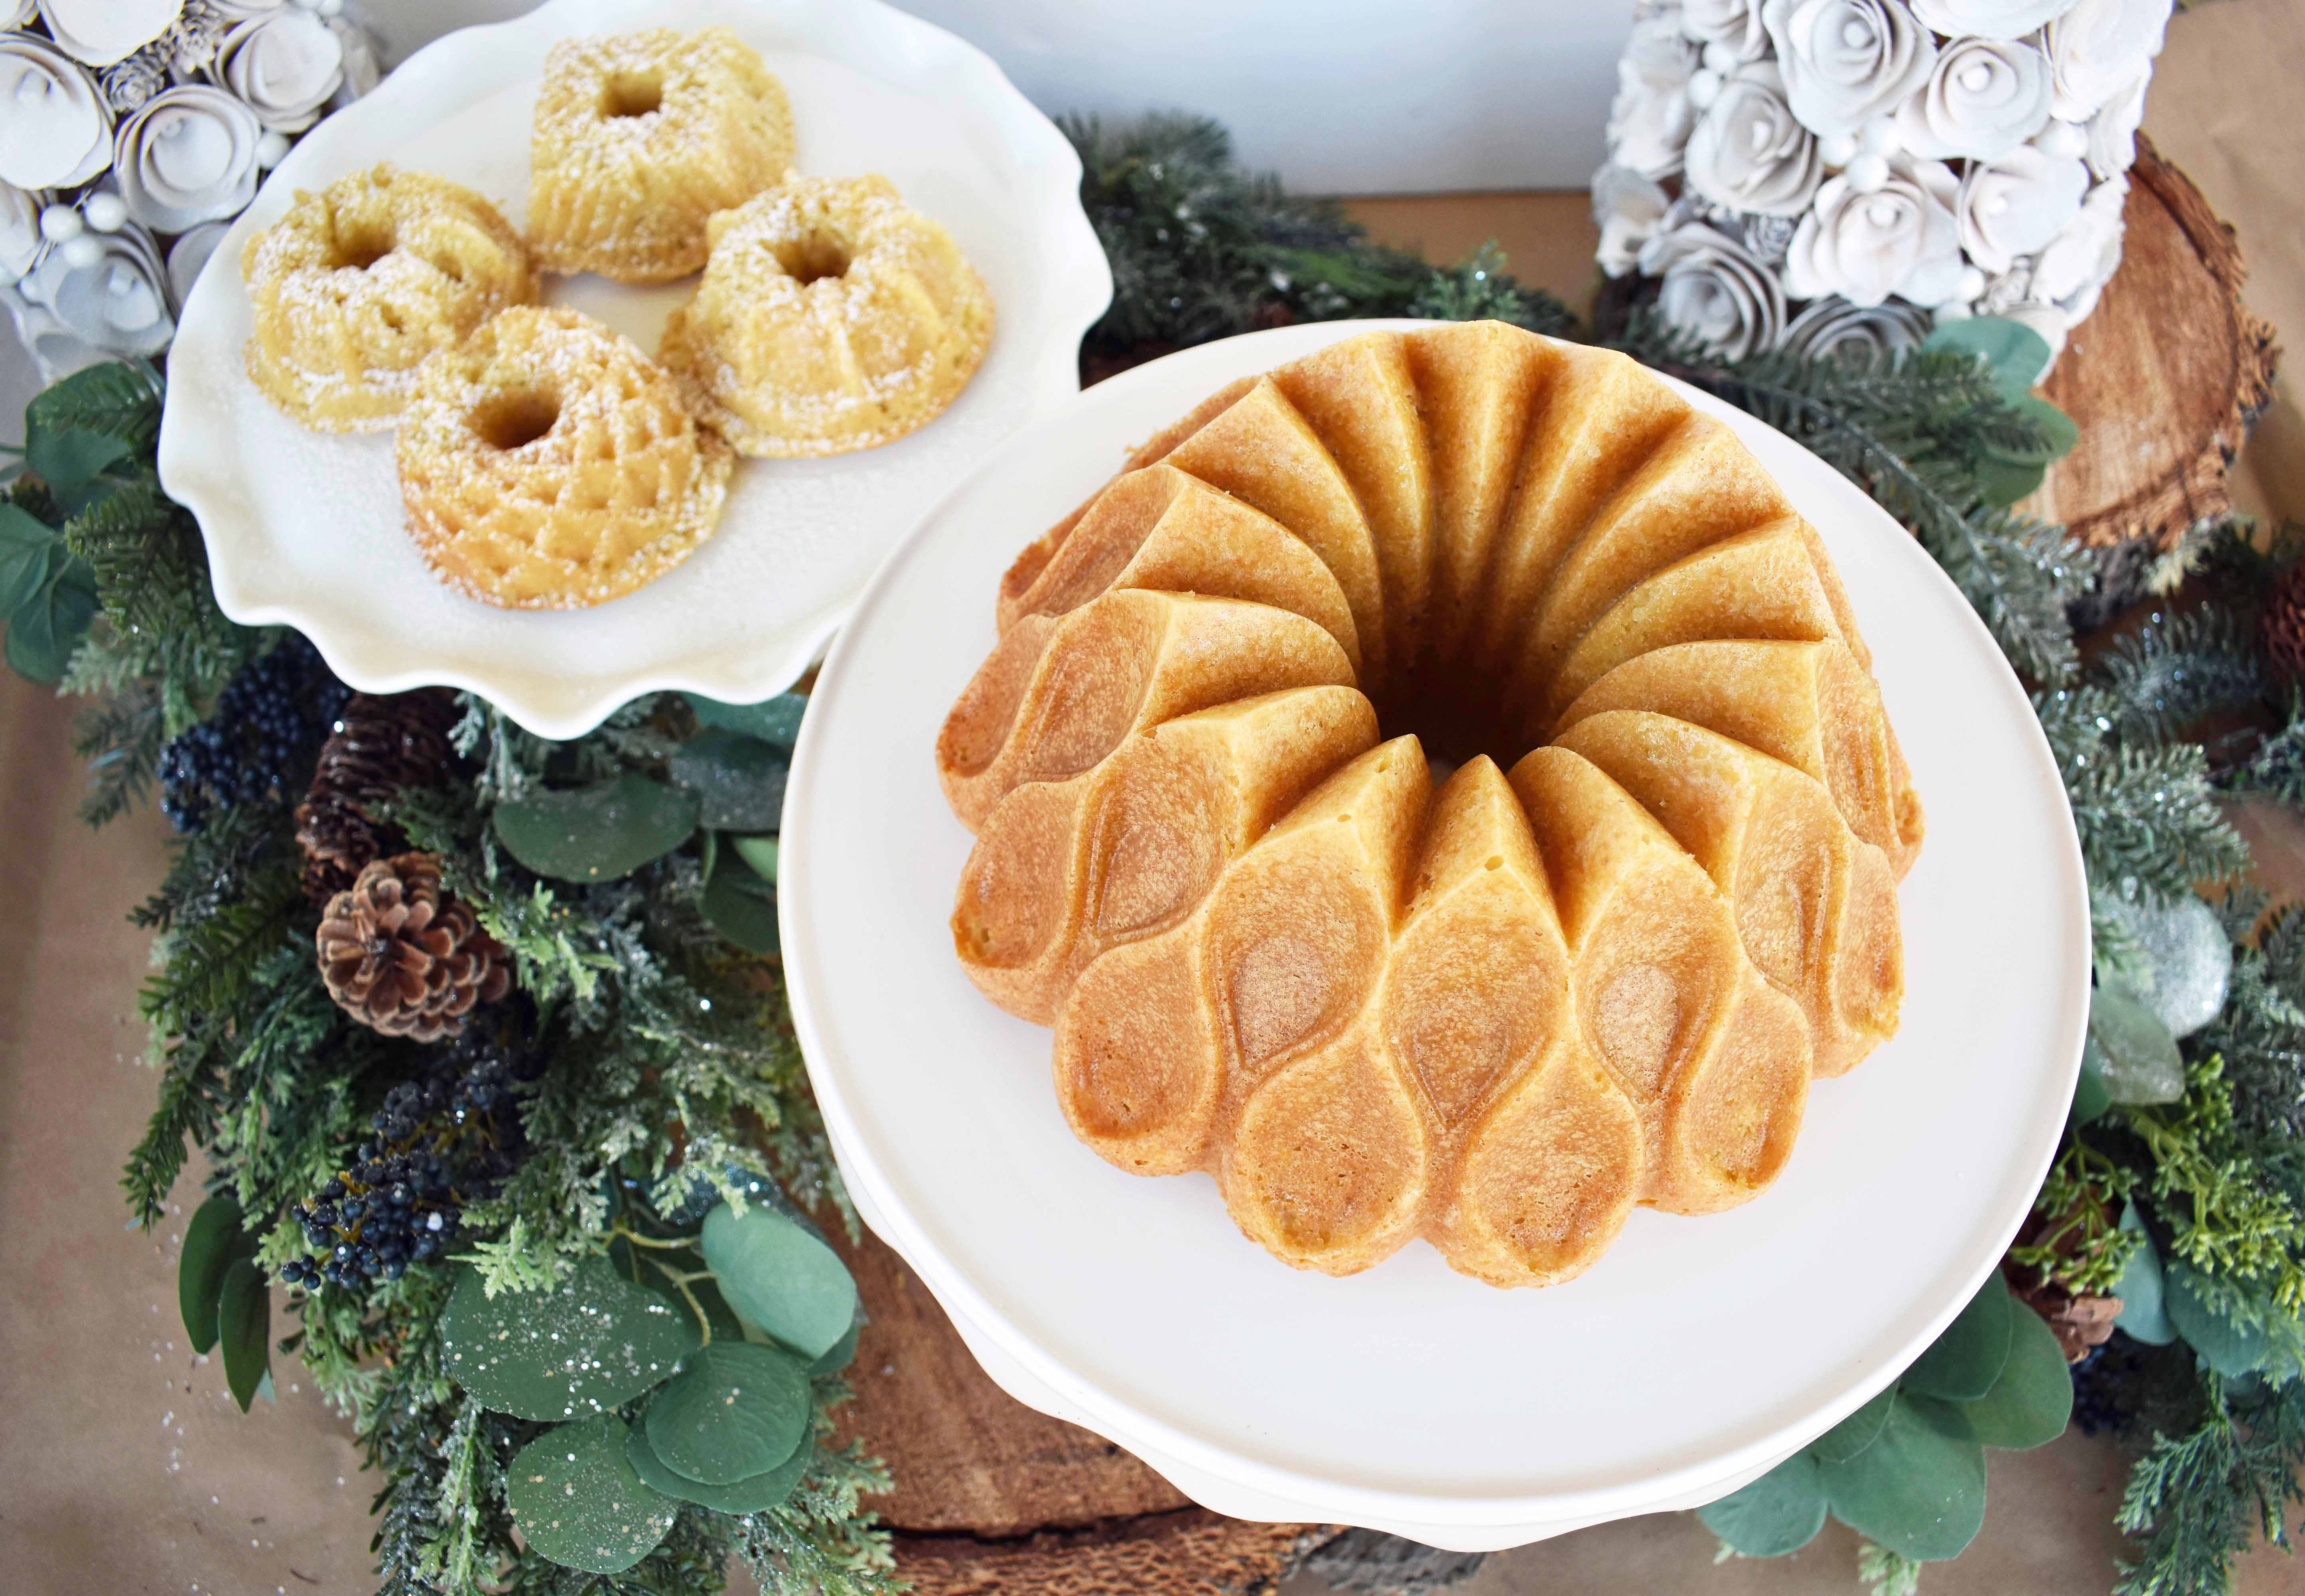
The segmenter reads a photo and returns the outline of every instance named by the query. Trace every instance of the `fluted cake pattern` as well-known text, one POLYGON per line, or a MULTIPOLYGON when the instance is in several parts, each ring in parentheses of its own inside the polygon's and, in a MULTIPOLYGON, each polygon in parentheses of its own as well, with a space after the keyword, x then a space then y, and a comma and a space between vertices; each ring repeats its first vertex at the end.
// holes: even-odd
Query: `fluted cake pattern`
POLYGON ((1904 981, 1895 887, 1919 847, 1922 819, 1846 595, 1819 539, 1732 434, 1623 356, 1480 322, 1354 337, 1219 393, 1135 452, 1114 480, 1021 554, 996 596, 1000 641, 951 710, 936 754, 952 810, 976 835, 951 925, 968 976, 1002 1008, 1054 1029, 1054 1086, 1075 1134, 1115 1166, 1141 1175, 1211 1172, 1241 1231, 1295 1267, 1350 1274, 1423 1235, 1457 1269, 1498 1286, 1554 1284, 1592 1265, 1637 1205, 1701 1214, 1750 1200, 1785 1167, 1813 1076, 1841 1074, 1895 1031, 1904 981), (1455 764, 1435 790, 1428 743, 1455 764))

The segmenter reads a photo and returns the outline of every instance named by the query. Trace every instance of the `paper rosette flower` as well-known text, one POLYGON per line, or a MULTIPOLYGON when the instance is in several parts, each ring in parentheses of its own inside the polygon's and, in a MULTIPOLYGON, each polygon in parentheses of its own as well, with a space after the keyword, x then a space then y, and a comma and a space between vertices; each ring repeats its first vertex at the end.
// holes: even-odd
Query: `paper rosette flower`
POLYGON ((1620 276, 1635 268, 1640 248, 1663 225, 1670 202, 1663 188, 1652 180, 1613 163, 1596 171, 1591 183, 1592 215, 1601 234, 1595 256, 1603 272, 1612 276, 1620 276))
POLYGON ((12 283, 30 272, 45 244, 39 227, 40 197, 5 183, 0 183, 0 282, 12 283))
POLYGON ((207 9, 229 22, 236 22, 278 10, 287 4, 287 0, 207 0, 207 9))
POLYGON ((2076 215, 2037 256, 2029 290, 2037 298, 2054 301, 2076 325, 2093 310, 2102 289, 2119 266, 2129 182, 2124 174, 2112 178, 2089 190, 2076 215))
POLYGON ((1718 45, 1737 62, 1752 61, 1766 53, 1770 44, 1761 16, 1761 0, 1683 0, 1680 26, 1685 34, 1705 43, 1718 45))
POLYGON ((1872 307, 1857 306, 1838 296, 1814 301, 1801 310, 1786 328, 1782 347, 1788 352, 1814 360, 1861 351, 1881 357, 1918 345, 1928 333, 1931 324, 1930 312, 1895 298, 1872 307))
POLYGON ((187 302, 197 276, 229 230, 229 221, 220 220, 200 224, 176 239, 168 252, 166 269, 171 296, 180 307, 187 302))
POLYGON ((183 0, 38 0, 38 10, 56 46, 78 60, 92 67, 109 66, 160 37, 176 21, 183 8, 183 0))
POLYGON ((1948 35, 1973 35, 1997 40, 2018 39, 2032 33, 2074 4, 2075 0, 1912 0, 1913 9, 1921 21, 1938 32, 1948 35))
POLYGON ((33 0, 0 0, 0 30, 20 30, 33 16, 35 9, 33 0))
POLYGON ((300 7, 280 7, 236 23, 225 36, 208 72, 216 81, 245 102, 266 127, 288 134, 310 127, 344 80, 344 42, 324 20, 300 7))
POLYGON ((1845 174, 1830 178, 1821 186, 1812 210, 1802 218, 1787 255, 1783 288, 1796 300, 1839 295, 1861 307, 1878 306, 1892 294, 1927 307, 1944 304, 1957 294, 1963 268, 1955 208, 1961 183, 1943 162, 1905 160, 1893 165, 1879 189, 1860 191, 1845 174))
POLYGON ((342 52, 342 81, 328 102, 332 110, 373 91, 384 74, 378 42, 359 23, 343 13, 327 20, 327 26, 336 37, 342 52))
POLYGON ((1757 60, 1740 66, 1725 80, 1691 132, 1685 153, 1685 182, 1699 195, 1732 209, 1777 216, 1795 216, 1807 209, 1823 177, 1816 137, 1795 117, 1782 93, 1782 80, 1774 63, 1757 60))
POLYGON ((251 201, 259 180, 258 147, 265 131, 250 107, 234 96, 205 85, 184 85, 164 91, 119 126, 114 165, 123 200, 132 218, 160 233, 178 233, 201 222, 234 216, 251 201))
POLYGON ((1785 324, 1785 297, 1774 274, 1739 241, 1700 221, 1687 221, 1651 238, 1642 248, 1637 259, 1641 272, 1662 278, 1657 310, 1666 321, 1720 350, 1731 361, 1776 348, 1785 324))
POLYGON ((1652 180, 1680 170, 1684 148, 1695 117, 1688 87, 1699 62, 1697 47, 1680 34, 1671 13, 1637 21, 1618 67, 1619 89, 1612 106, 1606 134, 1616 163, 1652 180))
POLYGON ((1951 41, 1941 52, 1925 84, 1896 110, 1896 132, 1909 152, 1927 158, 1965 157, 1991 160, 2038 133, 2049 120, 2052 97, 2050 64, 2039 50, 2028 43, 1971 38, 1951 41))
POLYGON ((0 104, 7 106, 5 135, 0 137, 0 179, 25 189, 69 187, 89 181, 109 166, 112 154, 112 114, 86 70, 47 40, 28 33, 0 34, 0 104))
POLYGON ((1775 47, 1789 103, 1802 123, 1819 136, 1856 132, 1866 122, 1895 107, 1926 81, 1937 55, 1934 39, 1901 0, 1764 0, 1762 17, 1775 47))
POLYGON ((2109 178, 2127 171, 2135 160, 2135 138, 2142 120, 2150 74, 2142 74, 2114 95, 2089 123, 2087 132, 2087 161, 2092 172, 2101 178, 2109 178))
POLYGON ((1994 160, 1973 162, 1961 182, 1957 208, 1961 243, 1972 263, 1988 274, 2008 270, 2018 257, 2035 254, 2079 215, 2089 178, 2081 160, 2058 157, 2029 144, 2017 146, 1994 160))
POLYGON ((86 266, 73 266, 62 250, 50 250, 20 287, 28 298, 44 306, 80 343, 109 354, 126 356, 153 355, 166 346, 174 332, 165 271, 156 244, 144 230, 132 223, 110 234, 84 234, 98 240, 97 259, 86 266))
POLYGON ((2149 72, 2152 60, 2162 49, 2172 0, 2081 0, 2049 24, 2045 39, 2053 75, 2055 115, 2066 121, 2084 122, 2149 72))

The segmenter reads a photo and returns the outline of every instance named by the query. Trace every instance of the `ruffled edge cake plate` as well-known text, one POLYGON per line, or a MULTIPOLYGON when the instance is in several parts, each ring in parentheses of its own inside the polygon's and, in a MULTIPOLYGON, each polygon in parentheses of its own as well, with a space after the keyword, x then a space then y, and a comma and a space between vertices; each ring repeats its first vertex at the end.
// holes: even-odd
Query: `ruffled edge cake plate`
MULTIPOLYGON (((163 484, 201 523, 219 605, 236 622, 296 626, 349 683, 380 693, 438 683, 476 692, 541 735, 573 737, 638 693, 676 687, 746 702, 785 690, 817 658, 881 560, 922 514, 1017 428, 1077 392, 1077 344, 1110 299, 1110 273, 1077 198, 1081 167, 1067 141, 984 55, 942 30, 873 0, 555 0, 516 20, 453 32, 416 53, 374 90, 300 140, 217 249, 188 298, 172 351, 158 461, 163 484), (718 532, 685 563, 642 590, 591 609, 507 612, 452 591, 433 578, 405 532, 389 433, 337 437, 308 430, 270 406, 245 374, 242 353, 253 317, 237 267, 244 240, 279 218, 294 195, 386 160, 472 186, 518 223, 525 212, 531 115, 547 50, 561 38, 651 26, 726 25, 761 51, 792 100, 800 171, 813 175, 887 174, 907 204, 946 225, 992 290, 999 320, 984 364, 946 413, 892 445, 828 459, 741 461, 718 532)), ((597 315, 652 352, 665 316, 693 290, 693 279, 647 289, 583 276, 545 278, 545 300, 597 315)))
POLYGON ((1901 891, 1908 981, 1901 1033, 1846 1077, 1816 1083, 1790 1167, 1767 1193, 1730 1212, 1692 1219, 1642 1210, 1590 1272, 1554 1288, 1502 1292, 1455 1274, 1423 1243, 1344 1280, 1289 1270, 1237 1232, 1208 1178, 1137 1179, 1106 1165, 1071 1136, 1050 1084, 1050 1033, 997 1011, 962 974, 946 922, 972 839, 942 802, 931 751, 944 713, 993 642, 994 586, 1016 551, 1103 481, 1128 449, 1223 384, 1381 323, 1291 327, 1183 351, 1103 383, 1015 436, 923 521, 874 579, 826 662, 800 739, 784 811, 780 898, 785 958, 796 1028, 844 1174, 869 1225, 919 1273, 997 1380, 1025 1404, 1086 1426, 1136 1453, 1197 1500, 1238 1516, 1359 1524, 1466 1550, 1512 1545, 1600 1520, 1704 1502, 1774 1464, 1874 1396, 1940 1332, 1997 1264, 2052 1159, 2075 1084, 2086 1019, 2089 939, 2081 862, 2056 767, 2020 683, 1964 598, 1902 529, 1833 469, 1765 424, 1693 389, 1685 396, 1735 429, 1823 535, 1850 591, 1930 823, 1927 845, 1901 891))

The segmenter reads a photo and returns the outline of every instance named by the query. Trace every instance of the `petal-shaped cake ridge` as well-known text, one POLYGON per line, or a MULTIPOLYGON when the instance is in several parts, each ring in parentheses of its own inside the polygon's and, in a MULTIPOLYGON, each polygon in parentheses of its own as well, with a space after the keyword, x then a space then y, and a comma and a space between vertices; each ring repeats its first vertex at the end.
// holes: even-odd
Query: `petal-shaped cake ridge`
POLYGON ((1745 953, 1765 979, 1802 1007, 1813 1044, 1816 1074, 1839 1076, 1894 1032, 1903 988, 1894 875, 1883 851, 1853 836, 1822 784, 1780 761, 1688 722, 1646 711, 1611 710, 1581 720, 1553 744, 1589 760, 1639 802, 1705 870, 1731 904, 1745 953))
POLYGON ((1816 532, 1797 516, 1789 516, 1711 544, 1642 580, 1595 621, 1543 683, 1531 727, 1546 728, 1577 695, 1620 663, 1673 644, 1714 640, 1830 641, 1849 646, 1842 622, 1848 605, 1816 532))
POLYGON ((1402 662, 1415 658, 1429 607, 1433 571, 1434 497, 1432 463, 1406 336, 1382 331, 1343 341, 1272 371, 1270 378, 1314 429, 1355 490, 1375 543, 1385 606, 1387 657, 1402 662))
POLYGON ((1173 718, 1130 738, 1114 755, 1067 781, 1026 783, 1011 789, 991 811, 961 877, 951 925, 963 968, 988 998, 1021 1018, 1048 1023, 1075 975, 1105 948, 1160 932, 1198 906, 1229 862, 1256 840, 1316 782, 1376 741, 1376 719, 1365 697, 1348 686, 1277 691, 1173 718))
POLYGON ((1900 878, 1909 868, 1923 837, 1923 814, 1875 683, 1846 648, 1835 643, 1748 640, 1700 641, 1662 648, 1620 665, 1583 692, 1559 720, 1561 734, 1588 716, 1616 709, 1644 709, 1669 715, 1732 738, 1824 782, 1854 835, 1884 850, 1900 878))
POLYGON ((1343 590, 1315 553, 1272 518, 1170 465, 1155 464, 1122 474, 1093 500, 1033 579, 999 617, 1004 632, 1023 615, 1067 614, 1110 590, 1126 589, 1195 593, 1275 606, 1314 621, 1337 640, 1357 671, 1361 662, 1357 632, 1343 590))
POLYGON ((1812 1075, 1841 1074, 1895 1031, 1903 982, 1895 884, 1918 853, 1922 819, 1846 595, 1821 540, 1732 434, 1627 359, 1485 323, 1363 335, 1221 389, 1134 451, 1118 474, 1017 557, 997 594, 999 641, 953 708, 937 751, 954 812, 979 830, 952 917, 963 968, 995 1003, 1054 1027, 1053 1080, 1066 1119, 1085 1146, 1132 1174, 1211 1173, 1242 1233, 1296 1268, 1350 1274, 1421 1235, 1461 1272, 1499 1286, 1554 1284, 1594 1265, 1638 1204, 1697 1215, 1765 1191, 1792 1152, 1812 1075), (1458 761, 1436 792, 1419 729, 1458 761))
POLYGON ((1002 639, 949 714, 938 744, 940 775, 952 811, 974 831, 1007 791, 1022 782, 1061 781, 1089 770, 1113 752, 1126 738, 1195 711, 1288 687, 1354 684, 1350 661, 1330 634, 1292 612, 1265 605, 1148 590, 1118 590, 1060 616, 1027 615, 1002 639))

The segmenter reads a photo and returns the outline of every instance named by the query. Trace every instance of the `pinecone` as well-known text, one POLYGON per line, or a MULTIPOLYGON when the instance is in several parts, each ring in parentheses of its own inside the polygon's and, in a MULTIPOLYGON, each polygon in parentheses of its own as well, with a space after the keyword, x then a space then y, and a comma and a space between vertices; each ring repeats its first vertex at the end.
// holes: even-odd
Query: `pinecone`
POLYGON ((2305 563, 2292 566, 2276 581, 2259 616, 2259 634, 2267 656, 2284 675, 2292 678, 2305 676, 2305 563))
POLYGON ((427 1043, 457 1036, 474 1005, 502 998, 511 987, 506 949, 481 930, 469 906, 441 890, 439 857, 423 853, 410 853, 365 864, 349 889, 330 898, 315 937, 319 962, 330 993, 345 1011, 383 1034, 406 1037, 427 1043))
POLYGON ((2017 1288, 2018 1297, 2044 1319, 2055 1337, 2069 1363, 2079 1363, 2093 1349, 2109 1340, 2124 1303, 2118 1296, 2077 1295, 2055 1285, 2042 1284, 2017 1288))
POLYGON ((303 887, 312 902, 324 903, 345 889, 370 862, 406 850, 409 839, 398 828, 370 819, 367 809, 406 786, 437 785, 457 762, 447 737, 457 714, 455 697, 443 691, 429 690, 388 696, 353 695, 319 753, 307 800, 297 809, 297 838, 306 858, 303 887))

